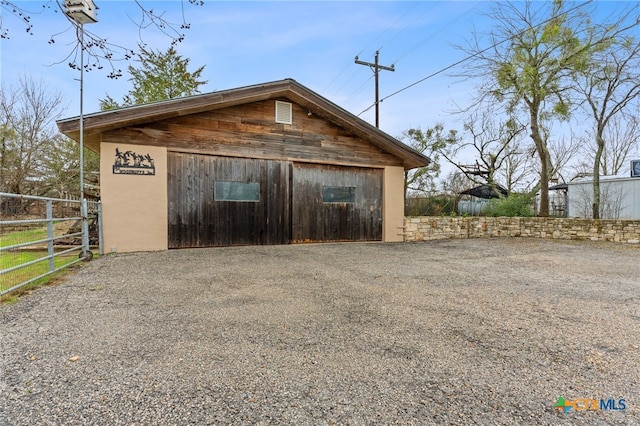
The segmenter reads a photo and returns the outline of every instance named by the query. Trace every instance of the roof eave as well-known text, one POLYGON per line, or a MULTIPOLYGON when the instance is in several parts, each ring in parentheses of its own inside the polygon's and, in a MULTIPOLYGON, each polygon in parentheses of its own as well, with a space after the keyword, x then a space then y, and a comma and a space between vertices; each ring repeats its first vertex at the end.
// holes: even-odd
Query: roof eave
MULTIPOLYGON (((83 118, 84 140, 87 146, 99 153, 100 133, 113 129, 203 112, 237 105, 280 97, 293 101, 308 109, 312 113, 322 117, 369 141, 379 148, 402 159, 404 168, 411 169, 428 165, 432 160, 407 146, 391 136, 302 85, 291 79, 278 81, 223 91, 158 102, 85 115, 83 118)), ((80 116, 56 121, 60 131, 75 140, 79 139, 80 116)))

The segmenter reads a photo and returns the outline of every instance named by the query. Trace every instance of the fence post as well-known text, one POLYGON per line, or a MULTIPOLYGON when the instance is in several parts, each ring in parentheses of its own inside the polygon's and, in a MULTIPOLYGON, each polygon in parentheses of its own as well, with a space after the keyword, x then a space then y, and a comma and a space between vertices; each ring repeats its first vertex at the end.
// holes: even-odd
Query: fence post
POLYGON ((46 200, 46 211, 47 231, 47 235, 48 243, 47 241, 49 261, 48 259, 49 272, 53 272, 55 269, 54 250, 54 246, 53 217, 53 206, 51 200, 46 200))
POLYGON ((88 217, 88 205, 86 199, 82 199, 81 202, 82 229, 82 255, 86 260, 90 260, 89 247, 89 240, 88 217))
POLYGON ((102 206, 101 201, 98 201, 97 206, 98 211, 97 224, 98 228, 99 248, 99 255, 104 255, 103 233, 102 222, 102 206))

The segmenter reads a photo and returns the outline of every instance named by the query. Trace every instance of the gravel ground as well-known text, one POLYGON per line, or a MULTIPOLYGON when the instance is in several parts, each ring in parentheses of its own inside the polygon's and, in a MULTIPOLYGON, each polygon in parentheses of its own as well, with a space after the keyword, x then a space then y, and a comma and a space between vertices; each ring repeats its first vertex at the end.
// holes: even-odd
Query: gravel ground
POLYGON ((223 248, 109 255, 86 264, 60 285, 39 289, 13 305, 0 307, 1 337, 0 424, 19 425, 354 424, 640 424, 640 248, 604 243, 543 241, 531 239, 484 239, 405 244, 327 244, 223 248), (559 395, 568 400, 583 398, 624 400, 626 410, 559 412, 553 408, 559 395))

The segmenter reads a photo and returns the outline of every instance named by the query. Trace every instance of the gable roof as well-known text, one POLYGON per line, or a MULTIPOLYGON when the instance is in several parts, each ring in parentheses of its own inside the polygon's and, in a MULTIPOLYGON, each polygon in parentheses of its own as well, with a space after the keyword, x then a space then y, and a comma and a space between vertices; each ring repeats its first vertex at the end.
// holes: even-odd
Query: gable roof
MULTIPOLYGON (((427 165, 431 162, 429 158, 361 119, 292 79, 286 79, 267 83, 220 91, 123 108, 84 115, 83 123, 84 133, 84 145, 99 152, 100 136, 102 132, 165 119, 177 117, 275 98, 285 98, 307 109, 313 114, 332 122, 353 134, 369 142, 380 149, 401 159, 406 170, 427 165)), ((56 121, 59 130, 74 140, 79 140, 80 117, 72 117, 56 121)))

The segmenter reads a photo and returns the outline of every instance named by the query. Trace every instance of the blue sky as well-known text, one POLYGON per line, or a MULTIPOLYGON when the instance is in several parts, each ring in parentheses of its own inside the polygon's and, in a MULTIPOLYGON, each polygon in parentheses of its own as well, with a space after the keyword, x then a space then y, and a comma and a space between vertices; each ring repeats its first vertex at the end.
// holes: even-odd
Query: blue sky
MULTIPOLYGON (((180 54, 191 59, 191 69, 205 65, 203 76, 209 82, 201 91, 208 92, 288 78, 292 78, 369 122, 374 123, 374 108, 361 114, 374 100, 373 72, 367 67, 353 63, 357 54, 364 61, 373 62, 375 50, 380 50, 380 64, 396 66, 394 72, 380 71, 380 95, 384 97, 464 58, 465 54, 455 47, 470 39, 474 32, 489 32, 491 23, 484 14, 489 11, 493 2, 481 1, 355 1, 206 1, 203 7, 193 7, 185 0, 185 15, 192 28, 186 31, 186 38, 177 48, 180 54)), ((27 35, 23 26, 5 12, 1 25, 10 28, 11 38, 0 42, 2 85, 15 85, 21 76, 41 80, 52 90, 61 91, 65 101, 65 116, 79 115, 79 72, 68 67, 66 58, 76 38, 62 15, 46 9, 44 13, 33 15, 34 35, 27 35), (56 43, 47 43, 54 33, 56 43)), ((380 107, 380 128, 396 137, 409 128, 431 126, 438 122, 460 129, 460 116, 452 114, 457 105, 465 106, 470 102, 475 81, 459 81, 446 71, 385 100, 380 107)), ((87 30, 108 38, 110 42, 136 49, 141 31, 134 22, 139 16, 139 10, 133 1, 96 0, 99 22, 86 26, 87 30)), ((84 112, 98 112, 100 99, 109 94, 118 101, 131 88, 126 75, 117 80, 108 79, 104 70, 85 73, 84 112)), ((182 3, 178 1, 143 1, 144 6, 165 12, 168 20, 180 22, 182 3)), ((141 32, 144 41, 150 48, 165 51, 171 40, 150 28, 141 32)), ((36 11, 51 1, 34 0, 16 3, 36 11)), ((619 7, 620 2, 598 1, 597 7, 604 10, 619 7)), ((125 71, 128 63, 118 63, 125 71)))
MULTIPOLYGON (((204 79, 209 80, 202 92, 226 89, 291 77, 355 114, 359 114, 374 102, 374 75, 368 67, 354 64, 356 54, 364 61, 373 62, 375 51, 380 50, 380 64, 396 66, 394 72, 380 71, 380 95, 384 96, 408 85, 464 57, 453 45, 464 43, 475 27, 487 25, 480 12, 488 8, 489 2, 469 1, 378 2, 365 1, 349 2, 330 1, 312 2, 292 1, 206 1, 202 8, 185 4, 186 19, 192 24, 184 42, 178 45, 178 53, 191 59, 192 69, 205 64, 204 79)), ((67 116, 79 115, 79 73, 68 67, 65 59, 76 36, 62 16, 49 10, 33 16, 34 36, 27 35, 22 25, 5 13, 2 24, 10 28, 12 38, 1 41, 2 83, 12 85, 22 76, 44 81, 47 86, 64 94, 67 116), (53 44, 47 43, 51 36, 60 33, 53 44)), ((454 102, 466 102, 469 86, 444 75, 426 81, 386 100, 381 104, 380 127, 394 136, 411 127, 432 125, 439 121, 449 121, 454 102)), ((134 2, 97 0, 99 23, 86 25, 87 30, 108 38, 111 42, 136 49, 140 32, 134 22, 140 15, 134 2)), ((99 110, 99 99, 108 94, 119 100, 131 88, 126 75, 117 80, 108 79, 104 70, 85 73, 84 112, 89 113, 99 110)), ((181 3, 177 1, 145 2, 144 6, 166 11, 166 18, 180 23, 181 3)), ((142 32, 143 39, 150 47, 164 51, 171 41, 152 28, 142 32)), ((38 10, 43 1, 17 2, 28 9, 38 10)), ((375 115, 373 108, 359 116, 373 124, 375 115)), ((118 63, 119 68, 126 69, 127 63, 118 63)))

